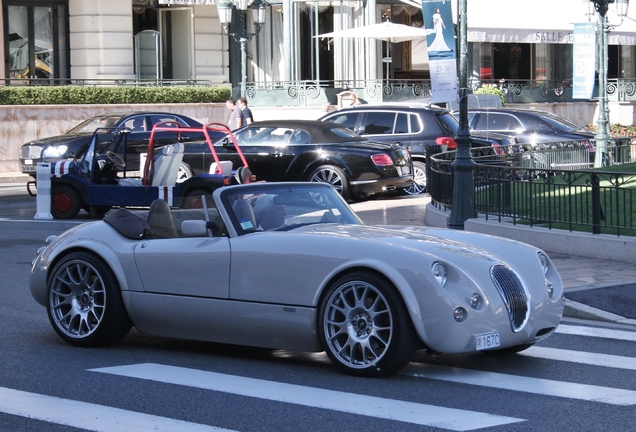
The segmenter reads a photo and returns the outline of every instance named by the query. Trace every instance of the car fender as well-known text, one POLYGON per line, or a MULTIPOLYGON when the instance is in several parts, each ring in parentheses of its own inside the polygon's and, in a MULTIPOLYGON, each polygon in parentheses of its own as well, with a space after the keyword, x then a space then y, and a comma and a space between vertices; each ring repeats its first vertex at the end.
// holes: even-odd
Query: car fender
POLYGON ((121 291, 144 291, 139 277, 133 255, 135 247, 139 244, 139 240, 129 240, 116 233, 114 229, 104 222, 97 221, 80 225, 68 231, 50 244, 35 260, 31 271, 30 286, 34 297, 39 304, 46 305, 46 288, 42 290, 36 287, 46 287, 51 272, 58 261, 71 252, 84 251, 94 254, 104 261, 113 272, 119 284, 121 291), (81 235, 77 235, 78 230, 82 231, 81 235))

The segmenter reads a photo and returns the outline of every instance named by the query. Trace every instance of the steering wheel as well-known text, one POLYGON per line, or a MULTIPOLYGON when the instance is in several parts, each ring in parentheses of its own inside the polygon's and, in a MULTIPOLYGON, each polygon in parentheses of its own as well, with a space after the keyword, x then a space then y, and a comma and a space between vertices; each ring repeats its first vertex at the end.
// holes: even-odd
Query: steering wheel
POLYGON ((124 168, 126 165, 125 161, 117 154, 115 152, 111 151, 106 151, 105 156, 108 160, 110 162, 119 168, 124 168))

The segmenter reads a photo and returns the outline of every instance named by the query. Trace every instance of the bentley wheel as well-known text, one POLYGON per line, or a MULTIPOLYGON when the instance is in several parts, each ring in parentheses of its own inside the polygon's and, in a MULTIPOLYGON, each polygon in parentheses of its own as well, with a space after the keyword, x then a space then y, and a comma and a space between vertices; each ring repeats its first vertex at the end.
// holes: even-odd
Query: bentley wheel
POLYGON ((411 195, 417 195, 422 193, 426 191, 427 183, 426 170, 426 166, 423 162, 415 161, 413 163, 414 176, 413 183, 410 187, 403 189, 406 194, 411 195))
POLYGON ((418 340, 403 301, 393 286, 379 276, 362 272, 356 272, 344 276, 331 285, 324 298, 319 313, 319 333, 323 347, 333 363, 346 372, 352 375, 374 377, 389 374, 400 370, 409 362, 418 346, 418 340))
POLYGON ((192 171, 189 165, 183 162, 182 161, 180 165, 179 166, 176 183, 180 183, 192 177, 193 175, 192 171))
POLYGON ((67 185, 60 185, 52 188, 51 193, 51 213, 54 218, 63 219, 72 219, 77 215, 83 206, 83 202, 79 193, 75 188, 67 185))
POLYGON ((72 345, 86 347, 102 346, 119 341, 128 333, 132 325, 124 307, 118 282, 114 275, 105 263, 93 255, 85 252, 76 252, 70 254, 57 263, 52 272, 48 282, 48 301, 47 310, 50 322, 57 333, 61 338, 72 345))
POLYGON ((341 168, 331 165, 323 165, 314 170, 309 177, 309 181, 314 182, 320 182, 327 183, 333 186, 339 194, 343 196, 343 198, 348 199, 349 197, 349 187, 345 173, 341 168))

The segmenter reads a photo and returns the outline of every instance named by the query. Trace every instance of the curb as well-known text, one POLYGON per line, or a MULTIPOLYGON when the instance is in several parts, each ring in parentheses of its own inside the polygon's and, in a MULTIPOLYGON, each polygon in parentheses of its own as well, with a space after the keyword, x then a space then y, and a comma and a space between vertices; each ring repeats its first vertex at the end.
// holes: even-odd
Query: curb
POLYGON ((0 183, 25 183, 29 181, 32 177, 26 174, 16 173, 0 173, 0 183))
POLYGON ((636 326, 636 320, 627 318, 580 303, 565 298, 564 301, 565 302, 563 316, 566 317, 607 322, 612 323, 636 326))

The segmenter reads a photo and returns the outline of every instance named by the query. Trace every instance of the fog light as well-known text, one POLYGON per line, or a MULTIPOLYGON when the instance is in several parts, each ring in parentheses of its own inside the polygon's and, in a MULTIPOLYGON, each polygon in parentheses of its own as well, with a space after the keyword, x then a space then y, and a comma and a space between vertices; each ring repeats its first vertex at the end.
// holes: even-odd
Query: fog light
POLYGON ((551 299, 553 298, 554 290, 554 286, 552 284, 548 284, 547 287, 547 291, 548 295, 551 299))
POLYGON ((463 307, 459 307, 455 309, 454 314, 454 319, 458 322, 462 322, 466 319, 467 313, 466 309, 463 308, 463 307))
POLYGON ((470 304, 473 309, 477 309, 481 303, 481 298, 479 294, 478 293, 474 293, 471 298, 470 300, 470 304))

